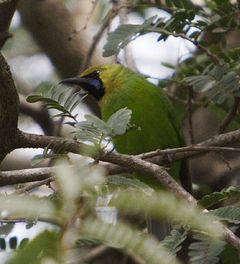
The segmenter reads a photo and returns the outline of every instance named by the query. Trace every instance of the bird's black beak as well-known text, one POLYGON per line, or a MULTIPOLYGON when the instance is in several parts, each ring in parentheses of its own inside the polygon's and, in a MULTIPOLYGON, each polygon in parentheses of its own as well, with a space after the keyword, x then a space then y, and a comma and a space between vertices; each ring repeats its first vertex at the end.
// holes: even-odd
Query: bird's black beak
POLYGON ((73 78, 68 78, 63 80, 58 83, 61 84, 67 85, 71 86, 74 85, 83 86, 84 89, 84 85, 89 84, 89 78, 79 77, 71 77, 73 78))

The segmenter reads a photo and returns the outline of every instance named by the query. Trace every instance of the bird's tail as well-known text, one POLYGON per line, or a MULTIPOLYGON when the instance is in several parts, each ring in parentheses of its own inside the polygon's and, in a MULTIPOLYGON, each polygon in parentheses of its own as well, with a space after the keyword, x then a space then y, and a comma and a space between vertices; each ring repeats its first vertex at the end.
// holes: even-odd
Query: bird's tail
MULTIPOLYGON (((146 221, 147 223, 148 234, 149 233, 159 240, 160 241, 162 241, 166 236, 170 234, 171 230, 171 224, 166 221, 161 221, 153 219, 149 214, 146 221)), ((181 163, 181 167, 180 172, 179 179, 184 189, 190 193, 192 193, 192 184, 191 177, 189 172, 188 165, 187 161, 182 161, 181 163)))

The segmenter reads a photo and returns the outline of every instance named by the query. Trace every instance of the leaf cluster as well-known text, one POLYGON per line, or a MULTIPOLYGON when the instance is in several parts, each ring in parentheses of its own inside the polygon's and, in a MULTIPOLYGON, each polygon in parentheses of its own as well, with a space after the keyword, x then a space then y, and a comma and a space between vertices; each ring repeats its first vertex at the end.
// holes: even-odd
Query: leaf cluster
MULTIPOLYGON (((37 221, 46 221, 57 227, 49 231, 45 231, 19 249, 9 263, 13 264, 20 263, 24 258, 30 262, 34 259, 36 264, 49 258, 58 263, 65 263, 73 246, 76 250, 88 246, 94 247, 102 244, 140 257, 148 263, 180 263, 176 255, 180 252, 190 230, 205 234, 206 245, 200 248, 210 251, 214 243, 220 243, 224 247, 222 240, 222 225, 216 221, 216 211, 212 211, 207 215, 202 213, 201 209, 187 203, 166 192, 155 192, 147 193, 139 189, 140 183, 129 182, 129 187, 122 191, 113 191, 108 208, 116 207, 121 212, 127 212, 132 215, 140 215, 145 216, 146 212, 152 215, 159 220, 173 221, 174 225, 181 226, 185 229, 174 230, 160 243, 150 236, 142 233, 141 228, 134 228, 128 224, 123 224, 120 219, 115 225, 104 223, 95 208, 99 194, 97 190, 103 185, 107 184, 104 178, 105 173, 101 166, 88 164, 85 159, 73 164, 62 162, 53 170, 59 190, 57 205, 52 198, 0 196, 0 209, 10 219, 37 219, 37 221), (42 243, 47 240, 47 244, 42 243)), ((219 217, 225 220, 234 215, 226 209, 219 217)), ((190 245, 191 257, 202 254, 200 250, 193 250, 194 245, 190 245)), ((219 251, 214 250, 216 259, 219 251)), ((234 216, 235 224, 237 218, 234 216)))
POLYGON ((130 123, 132 112, 129 108, 122 108, 113 114, 106 122, 102 120, 96 116, 88 114, 84 116, 86 120, 76 123, 76 130, 74 133, 77 139, 84 141, 89 141, 99 145, 105 140, 109 141, 116 136, 122 135, 126 133, 130 128, 135 128, 130 123))
POLYGON ((40 94, 39 94, 28 96, 27 101, 31 103, 39 102, 43 103, 46 108, 50 110, 52 109, 61 112, 53 116, 56 117, 67 117, 73 119, 75 122, 76 120, 77 115, 73 115, 72 113, 85 97, 86 95, 81 90, 79 91, 74 91, 73 88, 70 88, 63 85, 59 85, 48 88, 46 86, 44 90, 43 88, 40 94))

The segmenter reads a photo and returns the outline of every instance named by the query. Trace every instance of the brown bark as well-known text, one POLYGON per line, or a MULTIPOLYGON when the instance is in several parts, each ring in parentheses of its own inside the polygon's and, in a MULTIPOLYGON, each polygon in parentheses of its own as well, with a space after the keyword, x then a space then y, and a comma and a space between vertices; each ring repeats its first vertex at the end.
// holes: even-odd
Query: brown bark
POLYGON ((8 32, 8 29, 12 18, 15 11, 18 0, 13 0, 11 1, 7 1, 3 3, 0 4, 0 49, 1 49, 7 39, 11 36, 8 32))
POLYGON ((50 59, 62 77, 67 77, 77 75, 80 70, 84 57, 87 52, 88 46, 84 33, 77 34, 75 37, 70 40, 69 39, 75 27, 74 21, 70 13, 64 5, 64 4, 57 0, 44 0, 40 1, 32 0, 25 1, 19 1, 18 9, 20 13, 23 24, 27 28, 38 44, 50 59))
POLYGON ((1 137, 0 144, 0 161, 2 161, 7 154, 14 148, 15 143, 15 139, 17 132, 17 125, 19 109, 19 100, 18 96, 10 70, 3 56, 0 53, 0 139, 1 137))

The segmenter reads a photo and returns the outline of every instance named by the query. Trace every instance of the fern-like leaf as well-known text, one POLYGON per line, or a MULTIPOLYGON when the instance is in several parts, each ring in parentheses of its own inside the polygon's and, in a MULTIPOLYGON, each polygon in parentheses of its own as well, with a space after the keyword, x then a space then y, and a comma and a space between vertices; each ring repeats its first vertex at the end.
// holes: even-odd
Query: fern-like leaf
POLYGON ((187 237, 187 233, 186 231, 182 232, 178 232, 180 231, 174 229, 174 230, 171 231, 170 235, 169 235, 166 237, 164 239, 161 243, 164 247, 168 248, 172 253, 172 254, 176 255, 177 252, 181 250, 182 246, 181 245, 185 240, 187 237))
POLYGON ((229 198, 235 197, 239 197, 240 195, 240 187, 238 186, 231 186, 227 188, 222 190, 221 192, 214 192, 210 194, 206 195, 200 200, 197 202, 205 208, 207 208, 225 200, 229 198))
POLYGON ((44 160, 48 159, 52 159, 61 157, 62 158, 68 158, 67 154, 65 150, 65 142, 64 142, 61 144, 56 145, 53 147, 51 147, 51 145, 48 146, 43 149, 43 153, 41 154, 35 155, 31 161, 32 165, 35 165, 43 161, 44 160))
POLYGON ((230 207, 226 206, 228 207, 222 207, 214 210, 210 210, 209 213, 213 214, 212 215, 216 216, 222 220, 227 221, 233 223, 239 224, 240 222, 240 209, 239 207, 229 206, 230 207))
POLYGON ((83 91, 73 92, 73 89, 58 85, 59 86, 54 86, 50 88, 50 89, 46 91, 42 91, 42 93, 38 95, 32 95, 27 98, 27 101, 31 103, 40 102, 42 102, 47 108, 48 109, 52 109, 56 110, 60 112, 59 114, 54 115, 55 117, 59 116, 64 117, 68 117, 76 121, 76 116, 72 114, 73 110, 77 107, 85 97, 87 95, 82 92, 83 91))
POLYGON ((122 108, 116 112, 105 122, 96 116, 88 114, 84 116, 86 120, 76 124, 76 128, 75 135, 78 139, 85 141, 89 141, 95 144, 100 144, 103 140, 107 140, 107 141, 111 140, 115 136, 124 134, 128 129, 134 127, 130 123, 132 112, 129 108, 122 108))
POLYGON ((190 244, 189 248, 189 252, 188 254, 190 258, 190 264, 214 264, 219 262, 219 256, 224 249, 226 243, 224 241, 218 240, 210 240, 205 237, 198 235, 197 235, 193 238, 198 240, 190 244))
POLYGON ((220 238, 223 234, 223 227, 220 222, 216 221, 216 218, 212 216, 210 218, 210 214, 203 214, 200 208, 198 208, 195 206, 191 206, 185 201, 178 199, 174 196, 168 193, 164 192, 154 192, 150 197, 141 192, 127 190, 127 191, 118 192, 118 195, 112 199, 111 203, 117 207, 124 212, 131 214, 149 214, 154 218, 160 220, 165 219, 170 221, 174 221, 181 224, 187 225, 193 229, 201 230, 206 233, 211 237, 216 238, 220 238))
POLYGON ((84 236, 94 237, 109 245, 113 247, 120 248, 127 252, 132 252, 130 253, 140 257, 148 263, 155 264, 176 264, 180 262, 164 247, 159 245, 157 241, 149 236, 145 235, 138 231, 124 224, 117 223, 116 225, 108 224, 102 222, 98 220, 87 218, 82 224, 82 230, 84 236))
POLYGON ((108 184, 123 187, 128 187, 133 188, 137 190, 143 191, 145 194, 150 195, 152 194, 154 190, 146 184, 135 178, 131 178, 126 176, 120 175, 112 175, 114 176, 110 176, 107 178, 107 182, 108 184))

